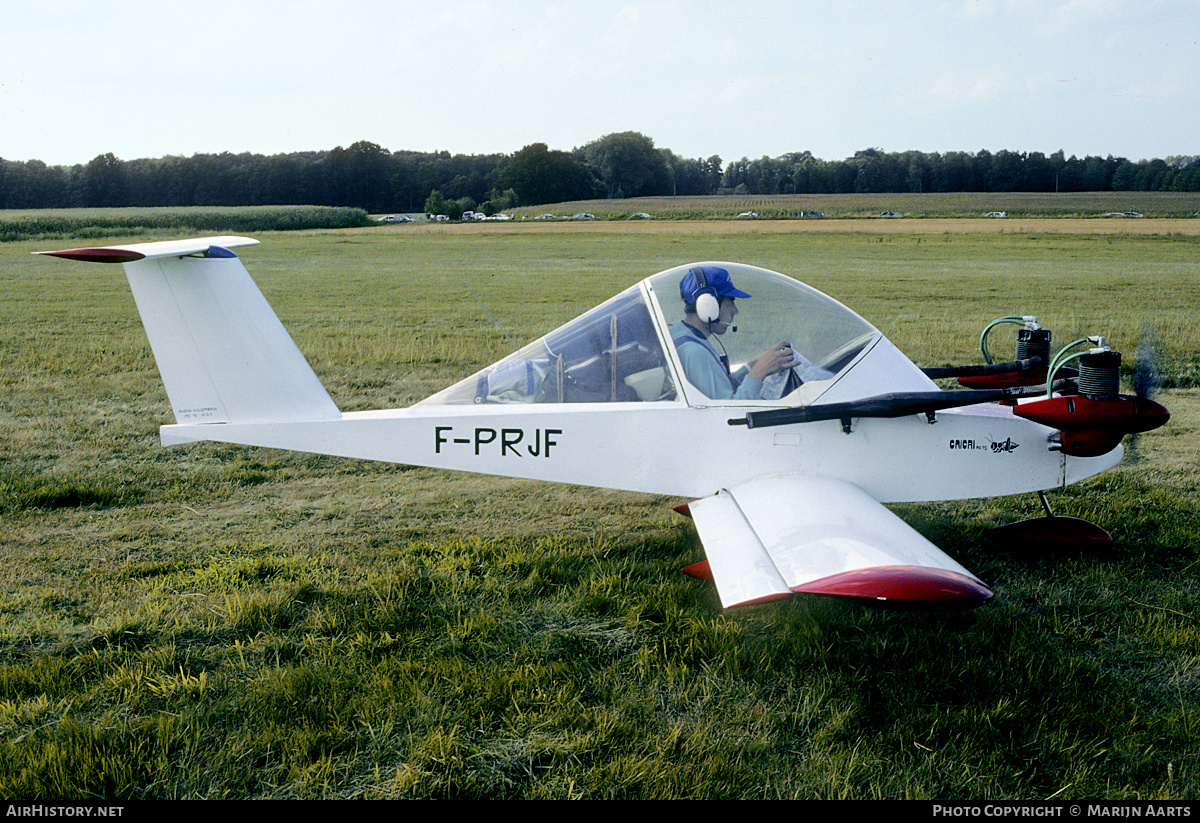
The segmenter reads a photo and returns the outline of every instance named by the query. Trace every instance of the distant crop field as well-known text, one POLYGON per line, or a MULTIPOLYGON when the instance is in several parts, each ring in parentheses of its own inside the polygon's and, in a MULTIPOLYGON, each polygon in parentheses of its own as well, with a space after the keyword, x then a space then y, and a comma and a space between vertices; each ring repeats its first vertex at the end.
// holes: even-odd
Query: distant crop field
MULTIPOLYGON (((157 428, 171 419, 168 404, 120 266, 74 264, 30 254, 56 245, 42 240, 0 243, 0 738, 0 796, 22 798, 838 798, 1191 800, 1200 795, 1200 486, 1200 254, 1187 219, 1051 220, 1042 228, 999 220, 696 221, 413 225, 264 233, 239 255, 342 410, 406 406, 454 382, 535 338, 653 273, 687 261, 737 260, 788 273, 856 309, 920 365, 979 361, 978 334, 993 317, 1036 313, 1060 342, 1099 332, 1132 357, 1144 339, 1158 346, 1171 423, 1141 437, 1118 469, 1050 496, 1057 513, 1091 518, 1113 532, 1117 545, 1103 553, 1035 554, 991 547, 988 528, 1042 513, 1033 495, 895 507, 910 524, 992 585, 997 600, 968 615, 904 615, 800 599, 725 612, 711 589, 678 571, 704 557, 689 524, 671 511, 674 499, 212 444, 160 449, 157 428)), ((95 243, 132 242, 153 233, 115 229, 95 243)), ((1013 340, 997 332, 991 346, 1006 353, 1013 340)))
POLYGON ((37 239, 74 239, 110 237, 117 234, 144 235, 148 233, 205 233, 218 234, 326 228, 342 228, 365 225, 368 215, 360 209, 313 206, 248 206, 244 207, 214 207, 0 210, 0 242, 37 239))

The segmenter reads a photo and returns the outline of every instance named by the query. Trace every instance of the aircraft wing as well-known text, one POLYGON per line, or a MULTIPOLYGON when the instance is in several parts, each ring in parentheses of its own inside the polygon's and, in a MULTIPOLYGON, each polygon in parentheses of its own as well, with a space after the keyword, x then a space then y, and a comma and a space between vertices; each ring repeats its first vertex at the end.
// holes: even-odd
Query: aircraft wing
POLYGON ((686 505, 705 547, 709 569, 724 607, 772 600, 795 593, 825 594, 883 606, 934 609, 969 609, 988 602, 993 594, 981 581, 858 487, 840 480, 806 475, 787 475, 750 481, 686 505))

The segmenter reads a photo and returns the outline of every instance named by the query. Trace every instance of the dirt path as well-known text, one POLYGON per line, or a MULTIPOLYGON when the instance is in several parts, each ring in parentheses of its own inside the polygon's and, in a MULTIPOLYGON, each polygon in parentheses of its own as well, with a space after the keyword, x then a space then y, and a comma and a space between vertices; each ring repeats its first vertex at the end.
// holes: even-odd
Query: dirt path
MULTIPOLYGON (((759 233, 861 233, 906 235, 957 234, 1070 234, 1075 235, 1200 236, 1200 218, 1151 218, 1129 219, 1079 218, 1027 218, 985 219, 981 218, 859 219, 621 221, 575 221, 543 222, 521 221, 474 224, 443 223, 438 224, 399 225, 389 228, 397 232, 436 233, 449 232, 500 233, 522 232, 666 234, 687 235, 759 233)), ((379 231, 381 226, 347 231, 379 231)))

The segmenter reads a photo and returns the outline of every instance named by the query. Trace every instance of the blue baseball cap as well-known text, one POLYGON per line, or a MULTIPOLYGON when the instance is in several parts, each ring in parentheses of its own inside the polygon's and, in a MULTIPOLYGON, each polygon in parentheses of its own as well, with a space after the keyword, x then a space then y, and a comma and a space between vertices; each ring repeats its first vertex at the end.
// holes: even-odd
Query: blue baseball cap
POLYGON ((696 267, 688 271, 681 280, 679 285, 681 297, 684 303, 690 305, 695 304, 699 289, 695 273, 697 269, 702 271, 706 284, 706 288, 712 290, 718 298, 723 297, 750 298, 751 295, 734 287, 731 277, 727 270, 717 267, 696 267))

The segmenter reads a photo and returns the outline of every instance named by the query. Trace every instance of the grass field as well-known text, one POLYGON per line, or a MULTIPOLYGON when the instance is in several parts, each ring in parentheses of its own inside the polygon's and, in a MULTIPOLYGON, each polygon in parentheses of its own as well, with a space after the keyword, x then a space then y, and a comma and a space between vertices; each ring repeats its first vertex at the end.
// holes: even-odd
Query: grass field
POLYGON ((0 560, 0 795, 11 798, 432 797, 1022 798, 1193 799, 1200 795, 1200 483, 1200 331, 1200 243, 1190 221, 1121 220, 1122 233, 1092 233, 1092 220, 1015 228, 1011 222, 845 221, 841 230, 797 222, 386 227, 268 234, 240 255, 342 409, 408 405, 505 354, 510 345, 466 290, 474 291, 512 337, 522 344, 661 268, 698 259, 742 260, 797 276, 857 309, 921 365, 978 360, 978 332, 997 315, 1038 313, 1060 342, 1098 331, 1131 355, 1144 335, 1159 346, 1172 423, 1142 438, 1119 469, 1052 496, 1058 512, 1096 519, 1118 539, 1103 556, 1032 556, 987 547, 985 529, 1039 512, 1033 496, 896 507, 912 525, 991 584, 997 600, 965 617, 894 615, 802 599, 725 613, 712 590, 677 571, 703 557, 688 524, 670 511, 671 499, 209 444, 164 451, 156 439, 170 412, 123 276, 117 267, 81 266, 29 255, 46 244, 0 244, 0 560))

